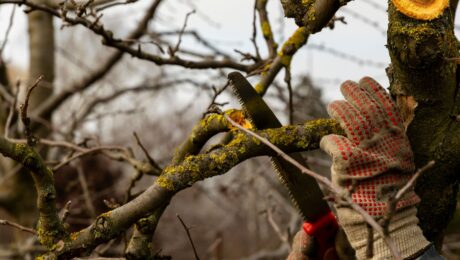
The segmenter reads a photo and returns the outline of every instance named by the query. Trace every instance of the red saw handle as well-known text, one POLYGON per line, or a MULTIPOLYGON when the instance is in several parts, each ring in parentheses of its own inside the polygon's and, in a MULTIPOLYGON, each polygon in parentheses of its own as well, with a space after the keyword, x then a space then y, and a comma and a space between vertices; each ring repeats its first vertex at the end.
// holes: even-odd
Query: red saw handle
POLYGON ((315 238, 317 242, 318 247, 315 255, 315 259, 323 259, 327 250, 331 248, 334 249, 335 247, 335 237, 339 226, 335 217, 331 211, 330 211, 313 222, 309 222, 305 221, 303 225, 304 231, 310 236, 315 238))

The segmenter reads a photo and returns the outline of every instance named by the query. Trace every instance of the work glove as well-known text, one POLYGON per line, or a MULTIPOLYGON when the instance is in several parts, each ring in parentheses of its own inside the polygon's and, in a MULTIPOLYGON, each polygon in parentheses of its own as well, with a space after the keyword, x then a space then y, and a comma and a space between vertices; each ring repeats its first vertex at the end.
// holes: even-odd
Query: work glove
MULTIPOLYGON (((394 103, 387 92, 373 79, 367 77, 360 80, 359 84, 349 81, 342 84, 341 91, 346 100, 332 102, 328 107, 328 112, 330 116, 338 121, 346 133, 346 137, 337 135, 330 135, 323 137, 319 146, 332 157, 333 163, 331 168, 332 176, 332 182, 343 189, 350 191, 352 200, 359 205, 373 217, 378 220, 383 217, 387 209, 389 198, 405 185, 415 172, 413 156, 409 141, 405 133, 405 128, 394 103)), ((389 233, 404 258, 415 258, 428 248, 429 243, 424 237, 421 230, 417 225, 416 206, 420 199, 411 188, 396 205, 396 209, 389 225, 389 233)), ((373 256, 366 256, 369 229, 362 216, 351 208, 336 204, 338 219, 356 253, 357 259, 393 259, 390 250, 377 232, 373 232, 373 256)))

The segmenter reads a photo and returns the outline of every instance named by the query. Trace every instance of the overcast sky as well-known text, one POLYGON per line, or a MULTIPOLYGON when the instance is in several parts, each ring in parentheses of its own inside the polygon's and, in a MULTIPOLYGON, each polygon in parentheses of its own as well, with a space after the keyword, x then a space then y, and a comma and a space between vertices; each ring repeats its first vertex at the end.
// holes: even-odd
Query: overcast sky
MULTIPOLYGON (((308 73, 318 85, 324 88, 324 95, 326 100, 339 98, 340 94, 338 90, 340 82, 348 79, 357 80, 364 76, 372 76, 385 86, 389 84, 384 69, 389 62, 388 52, 385 46, 387 21, 386 2, 375 0, 351 1, 336 14, 340 16, 344 16, 347 24, 338 23, 334 30, 326 29, 310 37, 308 44, 295 57, 293 61, 293 73, 308 73), (361 61, 366 64, 360 64, 357 59, 361 61), (344 59, 342 54, 348 55, 344 59)), ((243 0, 179 0, 165 2, 160 8, 161 14, 160 19, 155 22, 158 29, 169 27, 173 25, 177 28, 181 28, 186 13, 196 8, 197 13, 189 18, 188 28, 197 30, 222 49, 231 52, 236 48, 245 51, 253 51, 252 45, 249 40, 252 32, 252 8, 255 1, 243 0)), ((28 58, 25 16, 21 10, 17 9, 5 56, 6 60, 18 66, 27 66, 27 56, 28 58)), ((141 0, 137 4, 116 8, 104 17, 105 21, 115 24, 114 31, 121 33, 131 26, 142 13, 137 11, 149 4, 150 0, 141 0)), ((269 14, 274 27, 276 38, 279 42, 286 39, 296 28, 295 24, 290 20, 284 19, 284 25, 280 27, 282 16, 282 10, 278 0, 271 0, 269 4, 269 14)), ((11 11, 11 6, 0 6, 0 42, 3 40, 11 11)), ((194 42, 183 43, 189 46, 194 42)), ((264 46, 262 39, 259 46, 264 46)))

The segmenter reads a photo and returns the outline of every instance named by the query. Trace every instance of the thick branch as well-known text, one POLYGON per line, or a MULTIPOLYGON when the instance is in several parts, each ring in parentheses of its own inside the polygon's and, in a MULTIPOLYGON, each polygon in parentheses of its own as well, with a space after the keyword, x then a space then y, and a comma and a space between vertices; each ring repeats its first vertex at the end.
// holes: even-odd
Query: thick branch
POLYGON ((289 67, 293 56, 300 48, 306 44, 310 33, 306 27, 299 27, 287 41, 283 45, 277 56, 275 58, 272 63, 266 65, 266 71, 262 72, 262 76, 260 80, 256 85, 255 88, 258 93, 263 96, 268 89, 268 88, 283 67, 289 67))
POLYGON ((350 0, 309 0, 305 1, 297 0, 281 0, 286 17, 294 18, 297 25, 307 27, 310 32, 314 33, 318 32, 327 25, 333 16, 340 7, 347 4, 350 0))
MULTIPOLYGON (((99 216, 93 224, 87 228, 71 235, 71 240, 66 242, 53 252, 49 253, 49 256, 58 256, 65 259, 89 252, 99 244, 116 237, 139 219, 150 214, 169 201, 173 195, 201 180, 226 173, 230 169, 241 162, 252 157, 264 155, 274 155, 272 151, 258 140, 238 131, 233 129, 235 138, 229 144, 212 150, 206 153, 188 157, 179 165, 167 167, 155 183, 139 196, 122 206, 99 216)), ((340 126, 333 120, 327 118, 308 122, 304 125, 283 127, 278 129, 269 129, 256 132, 287 152, 304 151, 318 148, 321 137, 332 133, 342 133, 340 126)))
POLYGON ((145 218, 140 219, 136 224, 134 228, 133 234, 130 239, 127 249, 125 251, 125 255, 128 259, 132 260, 139 259, 149 259, 153 258, 155 253, 152 247, 152 238, 157 226, 160 219, 167 205, 160 207, 153 213, 149 216, 145 218))
POLYGON ((56 205, 56 193, 54 185, 54 179, 52 171, 46 166, 38 153, 32 148, 24 144, 18 144, 12 143, 1 137, 0 138, 0 151, 4 156, 12 159, 21 164, 31 172, 37 190, 38 196, 37 204, 39 212, 38 228, 37 232, 41 243, 47 246, 51 246, 66 233, 61 221, 58 216, 56 205))
MULTIPOLYGON (((171 162, 172 165, 176 165, 183 161, 186 157, 190 155, 194 155, 198 154, 206 142, 213 136, 219 133, 229 130, 229 126, 227 120, 221 116, 216 114, 208 114, 205 118, 201 120, 193 127, 192 131, 184 143, 175 151, 174 156, 171 162)), ((234 111, 230 110, 225 113, 230 114, 234 111)))
POLYGON ((296 23, 300 26, 288 40, 284 43, 282 48, 271 64, 267 65, 266 71, 263 72, 260 81, 255 87, 259 94, 264 95, 270 85, 283 67, 289 67, 293 56, 299 49, 307 43, 310 34, 320 31, 328 23, 340 6, 345 5, 349 0, 331 0, 319 1, 282 0, 283 7, 287 17, 296 17, 296 23))

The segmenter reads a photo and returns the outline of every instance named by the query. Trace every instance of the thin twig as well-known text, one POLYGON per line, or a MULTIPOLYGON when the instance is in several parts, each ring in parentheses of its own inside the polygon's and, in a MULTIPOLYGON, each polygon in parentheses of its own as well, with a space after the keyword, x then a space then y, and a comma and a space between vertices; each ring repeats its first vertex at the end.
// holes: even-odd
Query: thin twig
POLYGON ((68 164, 72 161, 76 159, 93 153, 100 152, 107 150, 115 150, 119 151, 120 149, 120 147, 114 146, 95 146, 97 147, 90 148, 76 154, 72 156, 66 160, 61 162, 57 165, 53 167, 53 171, 57 171, 60 168, 68 164))
POLYGON ((22 231, 30 233, 36 235, 37 233, 35 229, 25 227, 16 223, 8 221, 9 220, 0 220, 0 225, 4 225, 13 227, 22 231))
POLYGON ((132 190, 135 186, 136 182, 140 180, 143 175, 142 174, 140 171, 135 171, 132 177, 131 176, 130 185, 129 183, 127 190, 126 188, 124 203, 126 203, 131 200, 132 196, 132 190))
POLYGON ((7 43, 10 32, 13 24, 16 7, 16 5, 14 5, 10 16, 9 23, 7 29, 5 33, 4 39, 0 48, 0 61, 2 56, 2 55, 7 43))
POLYGON ((370 259, 374 256, 374 249, 373 245, 374 239, 374 233, 372 227, 368 224, 367 223, 366 227, 368 235, 367 242, 366 252, 366 256, 369 260, 370 259))
POLYGON ((205 112, 202 117, 203 118, 206 116, 212 107, 218 106, 218 107, 226 104, 228 103, 217 103, 216 100, 228 87, 230 85, 230 81, 227 81, 225 85, 222 88, 218 89, 213 86, 212 89, 214 93, 211 99, 211 101, 205 112))
POLYGON ((191 236, 189 229, 186 225, 182 219, 179 214, 176 214, 176 216, 179 220, 184 228, 186 232, 191 245, 194 253, 195 259, 198 260, 200 259, 197 253, 197 251, 194 244, 192 239, 191 236))
POLYGON ((135 3, 139 0, 127 0, 124 2, 120 2, 110 3, 97 8, 95 8, 96 13, 97 12, 100 12, 106 9, 120 5, 125 5, 135 3))
POLYGON ((272 209, 269 209, 264 212, 267 214, 267 219, 270 225, 276 233, 282 242, 286 243, 289 247, 291 250, 291 247, 289 243, 289 232, 286 233, 288 234, 283 234, 283 233, 281 230, 281 229, 274 219, 272 209))
POLYGON ((83 197, 87 208, 91 217, 94 218, 96 217, 96 211, 94 206, 93 203, 86 178, 80 161, 76 163, 76 168, 78 175, 78 179, 80 183, 83 193, 83 197))
POLYGON ((25 127, 25 135, 27 139, 27 143, 30 147, 35 145, 35 139, 32 134, 31 132, 30 125, 30 120, 27 115, 27 111, 31 94, 34 89, 38 86, 40 82, 43 78, 43 74, 37 78, 37 79, 33 84, 28 90, 27 92, 25 101, 20 110, 21 114, 21 120, 23 123, 25 127))
POLYGON ((406 185, 399 190, 396 195, 395 198, 396 201, 399 201, 406 192, 413 187, 414 187, 416 181, 420 175, 429 169, 434 166, 435 162, 434 160, 431 160, 424 166, 418 170, 406 184, 406 185))
POLYGON ((404 194, 413 188, 417 179, 419 178, 422 173, 434 166, 435 162, 434 160, 430 161, 424 166, 418 170, 405 185, 400 189, 398 191, 394 196, 395 197, 390 197, 388 201, 388 206, 385 213, 384 212, 384 217, 380 220, 382 226, 385 233, 389 233, 389 226, 391 219, 393 216, 397 208, 397 204, 404 194))
POLYGON ((150 155, 146 148, 145 147, 141 142, 139 137, 136 132, 133 132, 133 134, 139 147, 141 148, 148 160, 151 165, 155 168, 161 171, 162 170, 161 168, 156 162, 150 155))
POLYGON ((182 42, 182 37, 187 26, 188 20, 190 16, 196 12, 194 9, 186 14, 185 20, 182 28, 179 34, 178 38, 178 42, 177 42, 175 47, 169 49, 169 53, 171 57, 174 57, 176 52, 179 50, 181 42, 182 42))
POLYGON ((70 214, 70 208, 72 203, 70 200, 68 201, 67 202, 62 210, 62 214, 61 221, 64 223, 70 214))
POLYGON ((13 103, 11 104, 9 113, 5 124, 4 135, 5 139, 10 140, 9 135, 9 129, 15 113, 16 109, 19 91, 19 81, 18 81, 15 89, 13 103))
POLYGON ((292 126, 294 119, 294 110, 293 97, 293 93, 291 77, 291 72, 289 67, 285 67, 285 76, 284 80, 286 83, 288 91, 288 102, 289 120, 289 124, 291 124, 292 126))
POLYGON ((257 44, 256 37, 257 39, 257 28, 256 24, 257 18, 257 0, 256 0, 254 5, 253 12, 253 18, 252 25, 253 29, 252 33, 251 42, 252 42, 255 49, 257 59, 260 60, 261 60, 261 58, 259 48, 257 44))

